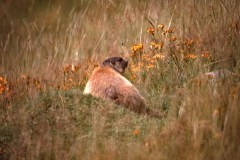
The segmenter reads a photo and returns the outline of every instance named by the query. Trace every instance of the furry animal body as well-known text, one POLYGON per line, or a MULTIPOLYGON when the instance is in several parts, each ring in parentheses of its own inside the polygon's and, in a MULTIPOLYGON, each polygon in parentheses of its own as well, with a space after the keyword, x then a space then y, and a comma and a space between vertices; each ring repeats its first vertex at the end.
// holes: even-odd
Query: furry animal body
POLYGON ((107 59, 103 62, 101 66, 95 68, 88 82, 87 83, 83 93, 86 94, 91 94, 92 96, 99 97, 106 100, 110 100, 119 105, 122 105, 131 110, 137 113, 143 113, 148 114, 152 116, 157 117, 159 116, 158 113, 146 107, 145 99, 144 99, 134 85, 123 76, 124 71, 128 64, 128 61, 123 59, 120 57, 113 57, 107 59))

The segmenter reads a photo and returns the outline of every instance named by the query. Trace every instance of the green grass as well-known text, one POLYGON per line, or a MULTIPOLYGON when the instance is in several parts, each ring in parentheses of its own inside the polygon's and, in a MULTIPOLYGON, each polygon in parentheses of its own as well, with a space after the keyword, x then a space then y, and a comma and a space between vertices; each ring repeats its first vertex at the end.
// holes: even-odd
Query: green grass
POLYGON ((18 0, 0 2, 0 76, 7 80, 7 90, 0 94, 0 159, 236 159, 240 158, 239 138, 240 128, 240 85, 239 81, 240 69, 240 38, 240 5, 238 0, 223 1, 219 0, 205 1, 169 1, 157 0, 149 1, 137 0, 111 1, 85 0, 79 1, 75 0, 63 1, 18 0), (121 56, 129 59, 129 66, 126 72, 126 76, 140 91, 146 100, 148 107, 152 108, 164 113, 164 118, 158 119, 136 114, 122 107, 106 101, 82 94, 83 89, 93 69, 109 56, 121 56), (143 44, 143 51, 137 51, 137 54, 152 55, 162 53, 167 59, 154 61, 154 67, 150 69, 145 68, 149 62, 141 60, 139 55, 131 58, 131 47, 139 43, 143 44), (203 73, 223 69, 229 70, 234 75, 215 81, 207 80, 196 75, 203 73), (155 27, 159 24, 164 24, 166 29, 173 28, 175 33, 164 35, 157 33, 153 36, 146 31, 150 27, 155 27), (151 42, 164 42, 164 47, 160 49, 150 49, 151 42), (144 68, 138 72, 133 72, 134 66, 144 63, 144 68), (189 54, 199 55, 197 59, 183 58, 189 54), (69 64, 80 67, 71 72, 72 67, 65 69, 69 64), (208 52, 209 58, 201 58, 202 52, 208 52), (169 41, 175 35, 177 41, 169 41), (193 40, 193 45, 186 45, 193 40))

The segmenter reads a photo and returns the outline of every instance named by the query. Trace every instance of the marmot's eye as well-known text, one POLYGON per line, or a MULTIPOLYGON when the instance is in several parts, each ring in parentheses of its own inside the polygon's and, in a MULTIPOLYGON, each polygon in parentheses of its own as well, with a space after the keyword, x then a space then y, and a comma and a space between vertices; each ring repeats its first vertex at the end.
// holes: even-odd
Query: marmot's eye
POLYGON ((119 61, 122 62, 123 60, 124 59, 120 58, 119 61))

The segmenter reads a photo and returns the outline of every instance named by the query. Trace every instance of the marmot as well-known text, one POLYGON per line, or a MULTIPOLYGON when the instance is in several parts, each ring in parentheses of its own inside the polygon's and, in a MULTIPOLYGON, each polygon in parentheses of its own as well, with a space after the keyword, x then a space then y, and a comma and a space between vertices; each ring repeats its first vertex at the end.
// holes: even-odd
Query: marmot
POLYGON ((83 94, 91 94, 92 96, 99 97, 103 99, 108 100, 106 99, 113 101, 115 104, 122 105, 131 110, 137 113, 140 113, 147 114, 154 117, 159 117, 161 116, 157 112, 150 109, 146 107, 145 99, 144 99, 134 85, 123 76, 125 70, 128 65, 128 61, 120 57, 112 57, 107 59, 103 62, 101 66, 95 68, 88 82, 87 83, 85 88, 83 94))

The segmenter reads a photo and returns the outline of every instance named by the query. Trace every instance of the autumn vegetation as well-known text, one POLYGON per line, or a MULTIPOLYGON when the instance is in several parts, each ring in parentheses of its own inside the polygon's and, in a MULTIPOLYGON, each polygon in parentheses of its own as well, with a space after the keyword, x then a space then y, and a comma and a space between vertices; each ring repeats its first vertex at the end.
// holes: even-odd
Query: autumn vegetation
POLYGON ((176 160, 189 159, 240 159, 240 62, 240 2, 236 0, 225 1, 221 0, 201 1, 193 0, 154 0, 150 1, 140 0, 51 0, 6 0, 0 2, 0 154, 0 159, 107 159, 171 159, 176 160), (147 106, 163 113, 163 118, 159 119, 137 114, 110 102, 82 94, 84 87, 94 68, 109 56, 120 56, 130 60, 124 76, 135 85, 146 100, 147 106))

